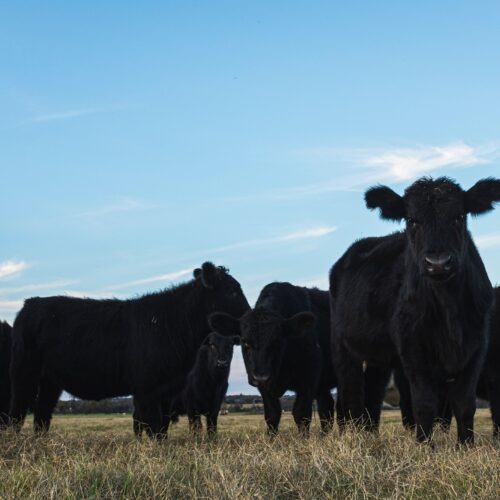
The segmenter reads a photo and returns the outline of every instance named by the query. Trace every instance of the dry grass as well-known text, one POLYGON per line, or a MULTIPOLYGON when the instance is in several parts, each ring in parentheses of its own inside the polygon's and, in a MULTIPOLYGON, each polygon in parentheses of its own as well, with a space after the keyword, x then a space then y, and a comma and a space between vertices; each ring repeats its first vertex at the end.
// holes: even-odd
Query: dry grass
POLYGON ((481 410, 476 420, 478 439, 475 448, 456 450, 455 435, 437 434, 435 450, 415 444, 412 437, 401 428, 398 413, 385 414, 380 436, 350 433, 339 437, 337 430, 328 437, 320 437, 316 423, 311 438, 306 441, 297 437, 288 414, 284 416, 282 433, 272 442, 263 436, 264 427, 262 417, 246 415, 220 417, 220 436, 216 441, 196 440, 189 436, 184 422, 175 427, 167 443, 159 444, 145 440, 137 443, 132 436, 130 416, 60 416, 55 418, 53 427, 48 437, 34 438, 28 425, 19 437, 8 433, 0 436, 0 498, 305 498, 500 498, 500 445, 491 441, 491 425, 487 411, 481 410))

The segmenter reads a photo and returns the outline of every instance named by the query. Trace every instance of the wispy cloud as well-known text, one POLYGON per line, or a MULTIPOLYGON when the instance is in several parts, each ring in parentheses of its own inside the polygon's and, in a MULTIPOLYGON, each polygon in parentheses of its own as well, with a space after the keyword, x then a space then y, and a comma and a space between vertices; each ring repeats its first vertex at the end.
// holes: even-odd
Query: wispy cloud
MULTIPOLYGON (((21 309, 23 305, 24 301, 23 299, 19 299, 17 300, 4 300, 0 301, 0 312, 14 313, 21 309)), ((5 316, 3 313, 1 317, 5 316)))
POLYGON ((473 238, 476 244, 481 250, 493 248, 500 247, 500 233, 491 233, 483 235, 473 238))
POLYGON ((367 156, 364 161, 365 166, 376 170, 375 175, 379 176, 385 181, 399 182, 408 180, 443 169, 451 169, 463 167, 468 167, 487 164, 498 154, 498 147, 487 146, 479 147, 473 147, 462 142, 440 146, 421 146, 414 148, 406 148, 390 150, 367 156))
POLYGON ((92 209, 78 213, 74 216, 85 219, 92 219, 114 214, 124 212, 132 212, 153 210, 159 207, 159 205, 135 198, 131 197, 123 197, 114 202, 94 209, 92 209))
POLYGON ((28 267, 27 263, 23 261, 15 260, 7 260, 9 261, 0 262, 0 279, 16 274, 22 271, 28 267))
POLYGON ((0 288, 0 295, 9 295, 11 294, 36 292, 44 290, 52 290, 58 293, 63 290, 67 287, 78 283, 78 280, 55 280, 55 281, 44 283, 39 283, 29 284, 13 287, 0 288))
POLYGON ((344 172, 350 172, 320 182, 288 187, 257 194, 230 198, 233 201, 252 201, 256 199, 281 200, 293 199, 341 191, 360 191, 373 183, 385 182, 390 183, 399 183, 413 180, 421 176, 441 171, 489 164, 500 156, 500 144, 495 143, 473 146, 460 141, 443 145, 421 145, 403 148, 362 148, 358 149, 318 148, 296 151, 295 155, 305 163, 329 165, 338 171, 341 165, 344 172))
POLYGON ((182 277, 189 275, 193 272, 194 266, 189 268, 183 269, 169 273, 154 276, 142 279, 131 281, 125 283, 113 285, 106 287, 109 290, 117 290, 129 288, 135 286, 139 286, 147 284, 162 282, 169 282, 174 281, 182 277))
POLYGON ((323 237, 337 230, 337 226, 318 226, 274 237, 249 240, 243 241, 207 250, 206 253, 220 253, 232 250, 258 246, 272 244, 289 242, 299 240, 323 237))
POLYGON ((73 119, 96 114, 107 113, 129 109, 130 105, 124 106, 116 105, 118 106, 98 107, 92 107, 71 109, 62 111, 37 115, 30 118, 22 122, 20 125, 34 124, 73 119))

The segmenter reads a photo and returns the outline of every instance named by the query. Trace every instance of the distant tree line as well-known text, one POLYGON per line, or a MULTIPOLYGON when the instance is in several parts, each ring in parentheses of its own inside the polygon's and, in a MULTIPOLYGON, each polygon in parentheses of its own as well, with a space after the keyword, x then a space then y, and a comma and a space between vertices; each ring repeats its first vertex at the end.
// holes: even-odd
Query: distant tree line
MULTIPOLYGON (((54 413, 63 414, 77 414, 120 413, 131 414, 133 411, 133 402, 131 397, 124 397, 122 398, 113 398, 96 401, 75 399, 59 401, 54 413)), ((221 409, 222 413, 263 413, 263 402, 261 396, 239 394, 241 395, 227 395, 221 409)), ((292 410, 295 399, 295 395, 286 395, 281 398, 282 409, 288 413, 292 410)), ((389 393, 386 399, 389 407, 397 407, 399 400, 399 394, 389 393)), ((488 407, 488 403, 478 399, 478 407, 488 407)))

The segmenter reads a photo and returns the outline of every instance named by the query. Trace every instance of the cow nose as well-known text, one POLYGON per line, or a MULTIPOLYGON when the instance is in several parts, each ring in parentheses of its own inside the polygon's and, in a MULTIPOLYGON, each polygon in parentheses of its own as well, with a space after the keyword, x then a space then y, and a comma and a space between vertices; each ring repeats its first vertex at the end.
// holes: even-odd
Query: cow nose
POLYGON ((270 375, 265 375, 259 374, 261 375, 254 375, 253 379, 259 383, 263 383, 268 381, 270 377, 268 376, 270 375))
POLYGON ((225 368, 229 367, 229 361, 225 360, 218 360, 216 364, 218 368, 225 368))
POLYGON ((452 256, 447 253, 443 253, 439 254, 430 254, 425 257, 425 261, 427 270, 432 274, 436 274, 445 273, 450 271, 453 260, 452 256))

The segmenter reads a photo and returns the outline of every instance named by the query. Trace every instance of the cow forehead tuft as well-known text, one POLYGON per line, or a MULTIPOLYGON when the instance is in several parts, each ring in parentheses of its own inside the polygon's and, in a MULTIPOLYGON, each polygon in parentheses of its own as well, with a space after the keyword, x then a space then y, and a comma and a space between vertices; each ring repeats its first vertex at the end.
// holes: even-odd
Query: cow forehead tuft
POLYGON ((405 190, 405 197, 421 197, 426 199, 435 198, 448 198, 454 195, 460 196, 463 192, 459 184, 453 180, 447 177, 442 177, 435 179, 428 177, 423 177, 415 182, 405 190))

